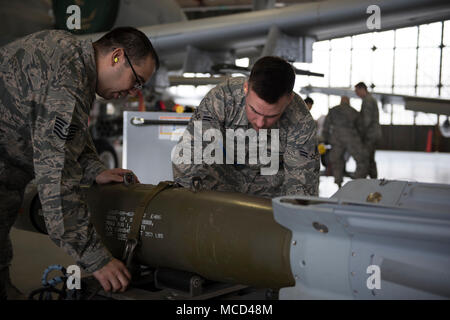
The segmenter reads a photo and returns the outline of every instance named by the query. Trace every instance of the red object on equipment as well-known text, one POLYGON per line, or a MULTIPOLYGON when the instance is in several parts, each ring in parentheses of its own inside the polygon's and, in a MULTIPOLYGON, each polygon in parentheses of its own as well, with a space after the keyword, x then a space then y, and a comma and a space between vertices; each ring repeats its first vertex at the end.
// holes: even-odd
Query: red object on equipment
POLYGON ((426 152, 431 152, 432 150, 432 139, 433 133, 432 129, 430 129, 428 130, 427 139, 426 152))
POLYGON ((146 111, 145 107, 144 98, 141 90, 137 90, 137 94, 139 99, 139 103, 138 110, 140 112, 146 111))
POLYGON ((165 111, 167 110, 167 108, 163 100, 160 100, 159 102, 160 110, 165 111))

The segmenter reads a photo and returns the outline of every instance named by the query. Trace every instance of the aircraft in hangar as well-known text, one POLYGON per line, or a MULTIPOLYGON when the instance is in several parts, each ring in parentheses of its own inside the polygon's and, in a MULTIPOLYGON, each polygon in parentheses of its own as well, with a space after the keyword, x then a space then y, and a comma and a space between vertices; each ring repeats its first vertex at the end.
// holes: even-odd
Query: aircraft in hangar
MULTIPOLYGON (((265 55, 277 55, 293 62, 312 62, 312 46, 313 42, 375 31, 381 31, 450 19, 450 2, 441 0, 400 0, 392 1, 330 0, 298 3, 279 8, 274 8, 201 19, 185 20, 181 14, 178 20, 167 23, 145 23, 146 19, 155 22, 157 20, 149 16, 162 13, 152 13, 153 3, 160 3, 154 7, 161 8, 162 4, 157 1, 120 1, 119 13, 114 26, 130 25, 136 27, 149 36, 163 63, 163 70, 179 70, 185 73, 209 73, 214 74, 224 70, 235 64, 235 59, 249 57, 251 61, 265 55), (378 30, 369 29, 371 15, 379 13, 381 23, 378 30)), ((164 1, 168 7, 163 10, 177 10, 177 4, 171 1, 164 1)), ((103 33, 97 33, 81 36, 95 40, 103 33)), ((276 1, 265 1, 268 5, 274 6, 276 1)), ((309 75, 307 71, 301 73, 309 75)))
MULTIPOLYGON (((66 0, 52 1, 39 1, 24 0, 13 2, 2 1, 0 44, 6 43, 14 39, 39 30, 51 28, 67 28, 67 8, 74 4, 80 7, 81 19, 80 30, 74 30, 80 37, 96 40, 107 30, 120 26, 134 26, 150 37, 163 65, 152 80, 151 88, 156 88, 160 95, 167 87, 180 84, 215 84, 224 80, 224 76, 235 73, 248 74, 250 68, 237 67, 234 60, 248 56, 251 65, 258 57, 266 55, 277 55, 293 62, 312 62, 312 47, 314 42, 324 40, 376 31, 381 31, 450 19, 450 2, 443 0, 335 0, 294 3, 281 7, 273 0, 253 0, 253 11, 192 20, 188 20, 180 5, 174 0, 159 1, 155 0, 120 0, 87 2, 66 0), (376 30, 369 29, 371 18, 378 14, 381 23, 376 30), (183 77, 184 73, 204 73, 212 75, 205 78, 183 77)), ((322 77, 323 74, 297 69, 297 74, 322 77)), ((106 143, 100 143, 107 149, 112 150, 106 143)), ((114 105, 124 102, 112 101, 114 105)), ((113 165, 117 165, 117 155, 115 160, 113 165)), ((101 101, 106 105, 107 101, 101 101)))
MULTIPOLYGON (((293 62, 312 62, 312 48, 315 41, 324 40, 376 31, 368 27, 368 21, 375 12, 373 5, 378 6, 381 24, 377 31, 381 31, 444 20, 450 18, 450 2, 438 0, 388 1, 333 0, 298 3, 279 8, 273 7, 276 1, 265 1, 265 9, 242 13, 192 20, 187 20, 176 3, 169 1, 153 6, 153 1, 120 1, 117 19, 113 26, 131 25, 138 28, 149 36, 162 62, 162 67, 152 81, 153 86, 161 91, 172 85, 185 84, 197 85, 208 84, 216 84, 232 73, 248 74, 250 68, 243 68, 235 65, 235 59, 246 57, 250 58, 250 66, 258 57, 266 55, 277 55, 293 62), (212 75, 206 78, 184 77, 185 73, 204 73, 212 75), (158 20, 155 16, 171 18, 165 23, 161 23, 162 18, 158 20)), ((315 76, 323 76, 323 74, 297 69, 297 74, 315 76)), ((80 35, 94 40, 100 37, 102 33, 80 35)))
MULTIPOLYGON (((283 197, 274 201, 253 199, 246 196, 231 195, 226 200, 218 193, 189 193, 185 190, 172 188, 162 189, 162 201, 148 197, 149 186, 138 186, 122 193, 123 185, 116 185, 93 194, 93 217, 99 230, 107 230, 104 216, 112 215, 111 221, 130 222, 126 214, 141 205, 132 191, 138 189, 145 197, 145 208, 152 201, 151 208, 165 213, 163 220, 147 220, 147 225, 155 223, 155 237, 145 235, 137 256, 142 264, 169 266, 183 272, 163 274, 156 280, 182 277, 183 283, 188 283, 189 294, 180 298, 203 298, 202 292, 191 284, 211 282, 203 280, 230 281, 241 289, 240 284, 281 288, 279 297, 283 299, 319 298, 326 299, 366 299, 449 298, 449 221, 442 213, 448 212, 448 186, 380 180, 354 181, 330 199, 306 197, 283 197), (367 265, 382 267, 383 289, 367 285, 367 265), (182 223, 186 217, 194 219, 192 223, 182 223), (205 279, 192 276, 192 272, 200 274, 205 279), (224 228, 217 228, 219 222, 224 228)), ((218 73, 236 72, 235 58, 248 57, 252 60, 262 55, 280 55, 293 62, 312 62, 312 44, 316 41, 373 31, 367 29, 368 7, 375 4, 380 8, 382 20, 380 31, 449 19, 450 3, 436 0, 366 1, 319 1, 232 15, 188 21, 180 17, 169 22, 163 21, 162 7, 173 1, 141 1, 123 0, 116 2, 118 9, 112 26, 127 25, 138 27, 150 37, 163 62, 160 78, 170 85, 169 72, 218 73)), ((27 208, 34 207, 42 226, 43 218, 31 193, 27 208)), ((108 241, 113 248, 119 248, 116 237, 116 233, 108 241)), ((401 96, 405 103, 412 107, 418 101, 401 96)), ((36 228, 36 220, 26 221, 31 231, 36 228)), ((80 36, 97 39, 101 33, 80 36)), ((24 210, 19 218, 28 218, 28 210, 24 210)), ((214 294, 223 294, 224 289, 220 288, 214 294)), ((139 234, 139 224, 134 229, 139 234)))
POLYGON ((79 5, 81 16, 80 30, 72 30, 81 37, 96 40, 107 30, 120 26, 131 26, 139 29, 149 36, 162 62, 163 67, 160 72, 176 70, 186 73, 212 73, 232 71, 236 58, 249 57, 251 61, 263 55, 276 55, 281 56, 292 62, 312 62, 312 46, 314 42, 324 40, 376 31, 381 31, 450 19, 450 2, 443 0, 337 0, 303 2, 278 7, 275 0, 253 0, 254 8, 262 9, 248 12, 191 20, 187 20, 186 15, 176 1, 172 0, 159 1, 155 0, 121 0, 88 2, 71 0, 47 1, 37 1, 25 0, 12 2, 2 1, 0 45, 27 34, 49 28, 67 28, 67 20, 71 14, 66 9, 71 5, 79 5), (379 17, 379 25, 373 24, 373 18, 379 17))

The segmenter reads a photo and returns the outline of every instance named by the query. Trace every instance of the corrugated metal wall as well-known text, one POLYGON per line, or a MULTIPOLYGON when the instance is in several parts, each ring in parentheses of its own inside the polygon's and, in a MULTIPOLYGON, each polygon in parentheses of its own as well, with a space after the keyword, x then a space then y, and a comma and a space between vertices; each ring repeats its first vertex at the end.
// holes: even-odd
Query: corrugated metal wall
POLYGON ((431 151, 450 152, 450 138, 444 138, 440 133, 439 129, 435 126, 425 126, 403 125, 383 125, 382 127, 383 137, 379 144, 378 149, 387 150, 414 151, 427 151, 428 133, 431 129, 432 134, 431 151))

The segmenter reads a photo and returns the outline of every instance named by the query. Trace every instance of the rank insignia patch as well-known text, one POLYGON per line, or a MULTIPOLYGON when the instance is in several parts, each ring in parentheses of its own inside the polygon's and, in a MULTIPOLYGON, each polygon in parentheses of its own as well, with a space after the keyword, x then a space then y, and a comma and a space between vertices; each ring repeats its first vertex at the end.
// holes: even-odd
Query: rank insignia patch
POLYGON ((79 128, 75 125, 70 125, 64 120, 58 117, 56 117, 53 131, 56 136, 65 141, 69 141, 73 139, 75 135, 79 128))

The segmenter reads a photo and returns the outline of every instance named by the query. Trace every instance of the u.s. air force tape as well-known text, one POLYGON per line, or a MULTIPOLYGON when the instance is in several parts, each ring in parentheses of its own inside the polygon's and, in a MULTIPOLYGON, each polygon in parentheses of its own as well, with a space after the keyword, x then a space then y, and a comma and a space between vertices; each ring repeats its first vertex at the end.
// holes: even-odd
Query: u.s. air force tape
POLYGON ((75 125, 71 125, 64 120, 59 117, 56 117, 53 131, 56 136, 63 140, 68 141, 72 140, 74 137, 79 128, 75 125))

